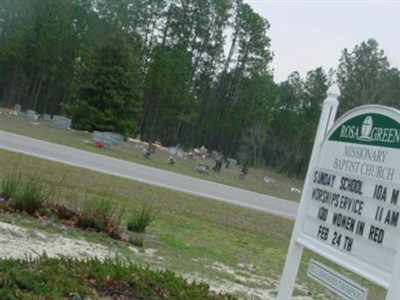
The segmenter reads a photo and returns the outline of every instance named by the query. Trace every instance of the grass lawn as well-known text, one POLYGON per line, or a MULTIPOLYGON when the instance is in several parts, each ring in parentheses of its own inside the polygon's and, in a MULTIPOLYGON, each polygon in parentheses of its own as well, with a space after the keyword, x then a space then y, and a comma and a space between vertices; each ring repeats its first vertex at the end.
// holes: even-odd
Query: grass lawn
MULTIPOLYGON (((116 205, 123 208, 125 213, 122 225, 126 224, 127 219, 131 213, 138 210, 143 202, 151 203, 156 211, 156 217, 144 238, 144 248, 132 252, 132 246, 124 242, 116 241, 97 233, 83 233, 78 230, 70 230, 69 236, 82 236, 89 241, 101 243, 113 248, 124 257, 144 265, 148 265, 154 268, 168 269, 190 278, 206 280, 211 286, 229 289, 227 282, 258 290, 268 289, 276 291, 278 280, 282 271, 293 223, 288 220, 268 215, 249 209, 228 205, 224 203, 201 198, 132 181, 60 164, 6 151, 0 151, 1 179, 17 168, 21 171, 24 177, 39 173, 43 182, 52 183, 60 183, 57 191, 52 196, 52 201, 63 201, 73 206, 93 196, 105 193, 111 196, 116 205)), ((307 278, 305 271, 311 257, 332 265, 307 250, 303 257, 298 278, 299 287, 306 287, 307 293, 300 288, 294 292, 300 295, 311 293, 314 299, 336 299, 329 293, 321 294, 322 288, 307 278)), ((8 214, 0 215, 0 220, 12 222, 25 227, 37 227, 57 233, 57 228, 45 226, 32 217, 18 217, 8 214)), ((382 299, 383 291, 363 280, 358 278, 358 282, 371 287, 372 299, 382 299)), ((244 296, 244 292, 234 291, 238 297, 244 296)), ((350 272, 340 270, 346 274, 350 272)))
MULTIPOLYGON (((28 156, 0 150, 0 180, 4 179, 14 170, 19 170, 24 178, 38 173, 42 181, 48 184, 57 183, 58 189, 51 197, 51 201, 60 201, 72 206, 77 206, 94 196, 106 194, 112 199, 114 204, 124 210, 123 227, 130 215, 139 209, 144 202, 152 204, 156 212, 156 217, 144 237, 144 248, 134 247, 125 242, 113 240, 103 234, 83 232, 77 229, 72 229, 65 233, 68 237, 77 237, 103 244, 115 250, 124 258, 152 268, 168 269, 186 277, 197 280, 205 280, 214 288, 232 291, 239 297, 247 296, 246 289, 260 292, 268 289, 273 297, 281 274, 293 225, 292 221, 268 215, 252 210, 144 184, 75 167, 60 164, 28 156), (243 286, 245 290, 232 289, 232 286, 243 286)), ((250 170, 249 176, 244 180, 238 180, 238 166, 223 170, 220 174, 201 175, 194 171, 198 161, 179 159, 174 167, 166 164, 167 154, 159 150, 149 159, 144 159, 141 155, 140 150, 127 143, 123 148, 111 149, 97 149, 86 143, 90 138, 90 134, 59 129, 41 124, 35 125, 22 116, 11 116, 3 112, 0 116, 0 129, 90 151, 104 154, 169 170, 173 169, 180 173, 252 190, 295 201, 299 198, 298 194, 290 192, 290 187, 301 187, 301 181, 293 180, 266 170, 250 170), (262 180, 266 176, 273 179, 267 184, 262 180)), ((336 299, 333 295, 307 277, 306 270, 310 259, 314 258, 350 277, 369 289, 369 300, 384 299, 384 290, 317 256, 309 251, 305 251, 298 276, 298 286, 295 290, 296 295, 310 296, 314 299, 336 299)), ((37 228, 53 233, 61 233, 57 226, 47 225, 34 218, 22 215, 0 213, 0 220, 29 228, 37 228)), ((254 299, 263 298, 258 294, 254 294, 254 299)), ((213 161, 204 161, 212 165, 213 161)))
POLYGON ((167 161, 169 154, 160 150, 156 151, 149 159, 145 159, 141 153, 141 149, 135 144, 131 142, 125 142, 124 147, 117 147, 110 149, 97 149, 90 144, 91 134, 86 132, 59 129, 44 122, 33 122, 29 120, 22 114, 16 116, 8 114, 6 110, 0 108, 0 130, 6 131, 72 147, 109 156, 179 173, 228 185, 293 201, 299 201, 300 197, 298 193, 290 191, 292 187, 301 189, 303 182, 298 179, 291 179, 266 169, 250 169, 248 175, 243 181, 238 178, 240 171, 240 166, 231 166, 227 169, 223 167, 221 173, 217 174, 212 171, 207 174, 201 174, 196 171, 196 166, 200 163, 213 167, 215 162, 210 159, 203 159, 197 156, 195 160, 177 158, 174 166, 167 165, 167 161), (268 179, 268 183, 264 182, 264 178, 268 179))

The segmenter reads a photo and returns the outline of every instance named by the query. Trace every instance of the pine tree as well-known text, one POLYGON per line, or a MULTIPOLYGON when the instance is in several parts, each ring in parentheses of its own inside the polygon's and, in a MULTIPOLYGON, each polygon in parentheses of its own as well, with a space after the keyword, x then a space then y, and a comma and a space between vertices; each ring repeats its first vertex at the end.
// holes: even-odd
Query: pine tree
POLYGON ((122 35, 115 35, 110 38, 101 46, 83 58, 77 71, 76 90, 73 104, 68 109, 72 117, 73 128, 90 131, 95 130, 116 132, 126 136, 135 134, 136 127, 140 110, 140 86, 141 82, 140 59, 135 50, 122 35))

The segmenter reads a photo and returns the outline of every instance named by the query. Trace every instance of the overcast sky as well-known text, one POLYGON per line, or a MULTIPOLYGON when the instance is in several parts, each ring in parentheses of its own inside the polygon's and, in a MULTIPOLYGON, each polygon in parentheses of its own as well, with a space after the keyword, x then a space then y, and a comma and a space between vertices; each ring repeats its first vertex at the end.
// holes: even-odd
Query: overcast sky
POLYGON ((331 67, 336 69, 343 49, 353 50, 354 46, 358 45, 363 41, 373 38, 378 42, 380 49, 384 50, 391 66, 400 68, 400 0, 382 1, 342 1, 316 0, 312 1, 298 0, 244 0, 259 14, 266 18, 271 26, 267 34, 271 39, 271 46, 274 56, 271 66, 274 70, 274 77, 276 82, 286 80, 288 75, 294 71, 299 71, 304 79, 306 72, 322 66, 326 72, 331 67))

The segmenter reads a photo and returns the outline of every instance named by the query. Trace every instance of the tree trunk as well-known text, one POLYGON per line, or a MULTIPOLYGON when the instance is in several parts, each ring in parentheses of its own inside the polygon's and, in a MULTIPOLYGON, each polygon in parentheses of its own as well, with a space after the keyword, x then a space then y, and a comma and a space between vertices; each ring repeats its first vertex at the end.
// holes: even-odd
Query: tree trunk
POLYGON ((34 96, 33 110, 36 111, 38 102, 41 92, 44 79, 45 75, 45 67, 43 67, 40 73, 38 85, 36 92, 34 96))

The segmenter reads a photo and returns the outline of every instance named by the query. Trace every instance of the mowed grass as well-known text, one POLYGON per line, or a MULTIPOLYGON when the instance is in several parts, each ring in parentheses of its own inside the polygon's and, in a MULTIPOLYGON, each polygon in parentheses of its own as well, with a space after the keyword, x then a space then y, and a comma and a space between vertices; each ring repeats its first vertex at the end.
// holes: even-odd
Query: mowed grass
MULTIPOLYGON (((22 172, 22 176, 29 176, 36 173, 40 174, 41 179, 49 183, 62 182, 61 186, 52 200, 67 202, 74 207, 78 202, 90 199, 92 195, 110 194, 116 205, 123 207, 125 212, 136 211, 145 203, 151 204, 156 215, 147 235, 156 237, 148 240, 145 246, 150 248, 157 247, 161 255, 166 255, 166 263, 172 266, 181 265, 183 269, 191 270, 185 267, 189 260, 198 254, 211 260, 216 260, 231 265, 236 262, 251 263, 258 255, 262 256, 265 252, 265 246, 269 245, 280 250, 287 248, 293 224, 291 221, 216 201, 201 198, 174 191, 102 174, 79 168, 55 163, 32 157, 0 150, 1 178, 16 168, 22 172), (255 247, 254 256, 245 253, 255 247), (257 240, 264 241, 260 245, 254 244, 257 240), (184 259, 176 260, 182 254, 184 259), (240 251, 244 247, 244 252, 240 251)), ((272 269, 278 270, 282 267, 281 263, 272 265, 272 269)), ((124 224, 128 221, 129 214, 125 214, 124 224)))
MULTIPOLYGON (((233 268, 240 264, 252 265, 252 274, 278 279, 282 271, 293 224, 293 222, 250 210, 225 204, 102 174, 49 162, 0 150, 0 177, 4 178, 13 168, 17 168, 27 175, 39 171, 41 178, 50 182, 60 181, 62 189, 52 196, 73 205, 94 195, 111 194, 115 202, 127 211, 140 209, 144 203, 150 203, 155 209, 157 216, 144 240, 145 249, 154 249, 161 259, 142 260, 143 263, 170 269, 183 274, 201 273, 204 279, 219 276, 210 266, 217 261, 233 268)), ((7 110, 1 109, 0 122, 0 129, 56 143, 188 175, 238 187, 298 202, 300 195, 289 191, 291 187, 301 188, 302 180, 290 179, 266 169, 260 170, 251 169, 245 180, 238 180, 239 166, 232 166, 228 169, 224 168, 220 174, 211 173, 207 175, 198 173, 194 170, 198 163, 204 163, 212 167, 215 162, 199 158, 195 161, 177 158, 174 167, 166 163, 169 154, 158 150, 149 160, 142 157, 141 150, 132 143, 125 143, 123 148, 97 149, 87 142, 91 137, 91 133, 56 128, 44 123, 32 122, 23 115, 15 116, 8 115, 7 110), (273 179, 268 183, 263 182, 264 176, 273 179)), ((321 290, 321 286, 309 280, 305 273, 310 257, 316 258, 322 261, 370 288, 368 299, 384 299, 384 291, 376 286, 343 269, 324 260, 309 251, 305 251, 297 281, 307 284, 314 294, 321 290)), ((85 234, 87 239, 101 242, 118 249, 131 257, 131 253, 126 245, 115 241, 102 234, 85 234)), ((0 215, 0 219, 10 222, 18 222, 27 226, 36 226, 51 231, 58 231, 54 228, 46 228, 42 223, 25 217, 0 215)), ((83 235, 77 230, 70 230, 71 235, 83 235)), ((135 257, 139 262, 142 257, 135 257)))
MULTIPOLYGON (((81 233, 77 230, 71 230, 70 235, 82 235, 91 241, 99 242, 113 247, 127 258, 132 258, 142 264, 157 268, 165 268, 184 275, 214 281, 223 278, 235 282, 236 278, 227 273, 216 271, 212 266, 217 263, 239 271, 239 265, 251 266, 251 274, 273 280, 274 289, 282 271, 293 225, 292 221, 268 215, 255 211, 144 184, 52 162, 6 151, 0 151, 0 180, 17 168, 25 176, 39 173, 43 181, 48 183, 61 182, 61 186, 57 192, 52 195, 53 200, 63 201, 72 206, 94 195, 110 194, 116 206, 123 208, 126 213, 122 226, 128 222, 129 212, 137 211, 145 203, 151 204, 156 214, 156 218, 151 224, 144 239, 144 251, 150 248, 156 255, 146 257, 134 256, 126 243, 113 240, 101 234, 94 234, 81 233)), ((297 282, 307 286, 312 295, 317 295, 323 290, 321 286, 308 279, 306 275, 306 268, 311 257, 329 265, 333 265, 305 250, 297 282)), ((341 273, 357 278, 357 282, 370 287, 370 299, 384 299, 384 294, 382 290, 338 267, 341 273)), ((17 223, 24 226, 37 226, 39 222, 31 218, 0 215, 0 220, 17 223)), ((325 296, 316 296, 315 299, 329 299, 325 296)), ((242 282, 242 284, 252 286, 252 283, 242 282)), ((49 228, 53 233, 56 228, 49 228)), ((41 224, 41 230, 46 227, 41 224)), ((265 288, 270 283, 265 282, 265 288)))
POLYGON ((167 164, 167 160, 170 155, 166 152, 158 150, 147 160, 142 156, 141 149, 138 145, 132 142, 125 142, 123 147, 114 147, 110 149, 97 149, 90 143, 91 137, 91 133, 78 131, 61 129, 50 125, 44 122, 34 122, 28 119, 22 113, 17 116, 9 115, 7 110, 0 108, 0 130, 7 131, 26 136, 64 145, 96 153, 150 166, 224 184, 293 201, 299 201, 301 195, 291 191, 291 188, 301 189, 303 184, 301 179, 290 179, 265 168, 257 170, 251 168, 247 177, 243 180, 239 179, 240 166, 230 166, 228 169, 223 167, 221 173, 217 174, 211 170, 208 174, 201 174, 196 171, 196 166, 200 163, 205 164, 212 168, 215 162, 211 159, 205 159, 198 157, 194 160, 179 158, 175 158, 176 162, 173 166, 167 164), (267 183, 263 179, 268 178, 267 183))
MULTIPOLYGON (((1 179, 17 168, 27 177, 33 174, 40 174, 42 180, 49 183, 62 182, 62 187, 54 196, 54 200, 68 202, 73 206, 93 195, 106 193, 112 195, 116 205, 124 208, 125 212, 136 211, 144 202, 152 205, 157 216, 149 229, 144 241, 144 249, 153 249, 157 256, 144 259, 139 263, 169 269, 180 274, 213 280, 218 280, 222 277, 234 281, 229 275, 216 272, 211 266, 217 262, 235 269, 239 264, 251 265, 253 274, 277 280, 282 269, 293 223, 287 220, 270 216, 251 210, 164 189, 90 171, 47 161, 6 151, 0 151, 1 179)), ((94 233, 86 237, 91 241, 100 242, 118 249, 128 257, 132 255, 126 244, 108 239, 103 235, 94 233)), ((34 220, 7 216, 0 217, 5 221, 12 221, 24 226, 37 226, 38 222, 34 220)), ((70 235, 78 235, 78 231, 72 231, 70 235)), ((54 233, 55 228, 48 228, 54 233)))

